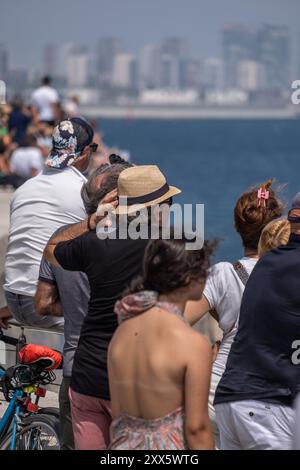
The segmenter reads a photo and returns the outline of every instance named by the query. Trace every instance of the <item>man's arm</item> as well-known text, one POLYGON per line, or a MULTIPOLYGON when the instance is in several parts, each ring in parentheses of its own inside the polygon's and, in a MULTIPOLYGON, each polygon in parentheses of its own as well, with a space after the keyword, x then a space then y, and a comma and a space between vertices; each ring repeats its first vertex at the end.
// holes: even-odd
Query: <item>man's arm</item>
POLYGON ((41 315, 63 316, 63 312, 61 302, 60 302, 57 288, 55 284, 39 280, 38 282, 37 289, 34 299, 35 311, 41 315))
POLYGON ((7 306, 0 308, 0 329, 8 329, 9 326, 8 325, 9 320, 13 318, 13 317, 10 311, 7 306))
POLYGON ((62 230, 51 238, 45 248, 44 253, 45 258, 52 264, 60 267, 60 265, 56 259, 54 253, 56 246, 61 242, 72 240, 78 237, 91 230, 95 230, 98 224, 105 216, 105 204, 110 207, 106 207, 111 209, 111 206, 116 207, 118 203, 117 200, 117 188, 109 193, 100 201, 97 212, 93 214, 86 219, 78 223, 73 224, 62 230), (99 211, 102 214, 99 216, 99 211), (99 209, 100 207, 101 211, 99 209))

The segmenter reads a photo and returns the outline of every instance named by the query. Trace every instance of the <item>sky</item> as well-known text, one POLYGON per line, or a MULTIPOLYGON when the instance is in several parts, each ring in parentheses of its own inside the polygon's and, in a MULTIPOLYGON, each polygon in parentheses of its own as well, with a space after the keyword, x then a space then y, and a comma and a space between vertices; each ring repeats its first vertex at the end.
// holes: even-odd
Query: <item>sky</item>
POLYGON ((189 41, 192 54, 200 57, 221 56, 221 30, 224 25, 240 23, 254 29, 265 22, 275 24, 284 24, 290 27, 293 41, 293 59, 296 63, 296 54, 300 49, 300 0, 49 0, 0 0, 0 43, 5 44, 10 52, 10 61, 13 67, 36 67, 42 60, 42 48, 49 43, 57 44, 72 41, 93 46, 99 37, 110 35, 118 37, 124 45, 124 49, 137 53, 143 44, 157 42, 168 36, 182 36, 189 41))

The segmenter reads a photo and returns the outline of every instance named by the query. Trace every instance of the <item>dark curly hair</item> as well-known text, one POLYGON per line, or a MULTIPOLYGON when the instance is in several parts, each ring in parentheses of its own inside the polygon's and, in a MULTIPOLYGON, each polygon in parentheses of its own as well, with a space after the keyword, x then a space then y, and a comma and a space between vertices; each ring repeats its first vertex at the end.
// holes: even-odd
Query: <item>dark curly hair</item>
POLYGON ((131 284, 124 294, 125 295, 143 290, 153 290, 161 294, 168 293, 188 285, 193 280, 206 279, 207 275, 207 271, 210 266, 210 258, 215 250, 217 242, 211 242, 205 241, 202 249, 186 250, 186 243, 190 243, 197 240, 188 239, 184 236, 180 239, 176 239, 171 235, 170 239, 165 239, 151 240, 147 246, 144 257, 143 276, 135 279, 131 284))

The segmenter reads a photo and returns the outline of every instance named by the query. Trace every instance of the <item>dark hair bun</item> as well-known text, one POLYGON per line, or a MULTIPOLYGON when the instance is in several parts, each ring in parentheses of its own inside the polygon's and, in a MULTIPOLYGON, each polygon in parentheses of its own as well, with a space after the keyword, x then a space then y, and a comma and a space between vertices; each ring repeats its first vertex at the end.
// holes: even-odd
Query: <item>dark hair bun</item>
POLYGON ((125 160, 120 156, 116 154, 112 154, 109 156, 109 160, 110 164, 124 163, 127 161, 125 160))
POLYGON ((205 279, 207 275, 207 271, 210 265, 210 258, 216 247, 216 241, 210 243, 206 241, 202 249, 186 250, 186 243, 191 241, 184 237, 181 239, 176 239, 172 238, 167 240, 159 239, 150 241, 147 246, 144 259, 144 269, 143 278, 138 278, 132 282, 126 294, 137 292, 141 290, 153 290, 159 293, 168 293, 188 285, 193 280, 205 279))

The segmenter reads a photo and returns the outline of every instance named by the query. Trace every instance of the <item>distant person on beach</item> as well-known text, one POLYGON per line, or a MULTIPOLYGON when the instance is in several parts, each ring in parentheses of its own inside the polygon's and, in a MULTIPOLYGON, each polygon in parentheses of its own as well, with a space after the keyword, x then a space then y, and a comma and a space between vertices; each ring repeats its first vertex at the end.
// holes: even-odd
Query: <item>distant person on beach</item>
POLYGON ((300 324, 300 292, 299 288, 300 270, 300 192, 293 200, 288 219, 291 224, 291 234, 287 244, 266 252, 260 259, 253 271, 245 288, 241 306, 238 330, 230 351, 225 371, 216 390, 215 401, 216 418, 220 434, 221 450, 288 450, 292 448, 294 439, 295 401, 297 394, 300 390, 300 370, 299 355, 295 354, 295 340, 299 340, 300 324))
MULTIPOLYGON (((74 355, 77 348, 82 324, 87 311, 90 292, 88 280, 85 273, 66 271, 51 264, 43 257, 40 268, 39 279, 35 296, 35 306, 37 313, 42 315, 57 316, 63 315, 64 319, 63 379, 60 387, 59 398, 61 433, 61 450, 68 450, 74 449, 74 439, 72 426, 70 402, 68 394, 71 377, 74 355)), ((92 173, 82 188, 81 195, 86 212, 88 216, 96 212, 99 203, 108 193, 116 188, 119 173, 130 166, 119 157, 116 163, 111 163, 101 166, 92 173)), ((60 228, 55 234, 59 232, 60 228)))
POLYGON ((212 421, 216 444, 219 448, 219 434, 216 424, 213 403, 216 388, 225 368, 230 349, 237 331, 240 307, 245 286, 252 271, 258 260, 258 245, 261 233, 265 226, 272 220, 281 216, 283 211, 283 204, 271 187, 272 179, 265 183, 250 189, 242 194, 237 201, 234 211, 234 219, 235 227, 242 240, 244 251, 244 256, 234 263, 226 262, 220 262, 214 265, 211 269, 200 301, 188 303, 185 313, 185 317, 192 325, 209 312, 217 321, 223 333, 223 338, 216 358, 213 364, 209 404, 210 417, 212 421))
MULTIPOLYGON (((84 319, 79 342, 74 359, 70 390, 73 429, 76 450, 94 450, 107 449, 109 442, 109 428, 111 421, 110 399, 107 366, 107 349, 112 336, 117 327, 117 318, 114 312, 114 305, 133 278, 141 274, 144 252, 149 240, 142 238, 135 239, 118 237, 118 224, 114 232, 116 236, 102 239, 97 236, 96 228, 100 218, 96 212, 89 218, 62 231, 50 240, 45 250, 45 257, 53 264, 72 271, 81 271, 87 274, 91 291, 88 313, 84 319)), ((181 191, 176 188, 168 185, 164 176, 156 165, 130 167, 122 171, 118 179, 118 190, 108 194, 106 201, 116 208, 117 215, 127 214, 135 221, 136 205, 140 202, 140 207, 145 208, 163 204, 170 205, 172 197, 181 191), (118 199, 127 197, 127 203, 118 206, 118 199)))
POLYGON ((26 136, 26 132, 29 124, 31 120, 30 118, 29 111, 28 113, 24 111, 24 105, 20 97, 15 97, 12 103, 12 110, 9 116, 8 123, 8 129, 10 133, 12 141, 13 142, 19 145, 23 143, 26 136))
POLYGON ((93 131, 88 122, 80 118, 75 118, 71 120, 62 122, 55 128, 53 136, 53 147, 46 161, 43 171, 23 184, 12 196, 8 245, 5 264, 5 279, 4 288, 8 307, 14 318, 22 324, 44 328, 57 328, 62 332, 64 321, 62 317, 39 316, 36 312, 34 306, 34 297, 38 280, 40 263, 45 245, 54 231, 64 225, 80 221, 86 217, 86 213, 81 197, 81 189, 86 180, 83 173, 88 167, 93 148, 93 131))
POLYGON ((51 77, 45 75, 41 82, 41 86, 33 92, 31 97, 33 118, 34 123, 36 124, 39 122, 45 122, 51 126, 55 126, 56 116, 56 106, 59 102, 59 96, 57 92, 51 85, 51 77))
POLYGON ((66 101, 64 105, 64 109, 67 116, 69 118, 77 116, 79 112, 79 100, 78 96, 74 95, 71 95, 66 101))
POLYGON ((211 251, 211 246, 206 243, 202 249, 194 250, 186 250, 187 239, 174 239, 172 235, 170 240, 154 240, 149 243, 145 253, 143 277, 135 280, 115 307, 120 325, 114 335, 109 347, 108 356, 108 367, 113 421, 110 430, 111 441, 110 450, 204 450, 215 448, 208 413, 208 398, 212 361, 212 350, 206 338, 192 329, 182 316, 187 301, 200 299, 205 282, 211 251))
POLYGON ((13 152, 10 158, 10 169, 12 173, 23 179, 24 183, 28 179, 35 176, 42 170, 44 162, 42 154, 39 148, 38 149, 36 138, 32 135, 28 134, 24 139, 19 147, 15 150, 13 152))

